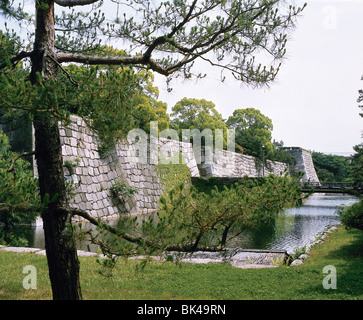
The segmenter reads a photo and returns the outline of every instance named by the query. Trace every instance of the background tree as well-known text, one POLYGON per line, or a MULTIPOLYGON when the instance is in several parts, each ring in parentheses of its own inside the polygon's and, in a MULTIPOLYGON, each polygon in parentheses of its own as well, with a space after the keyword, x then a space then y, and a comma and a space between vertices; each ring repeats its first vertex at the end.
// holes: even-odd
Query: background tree
MULTIPOLYGON (((120 140, 121 134, 118 129, 126 131, 132 127, 138 127, 149 133, 149 125, 150 121, 158 121, 159 130, 163 130, 169 127, 169 116, 167 113, 167 104, 158 100, 159 94, 158 88, 153 85, 154 77, 151 71, 141 70, 135 74, 133 79, 130 78, 131 69, 126 67, 122 68, 117 65, 103 65, 98 67, 99 72, 112 72, 120 74, 124 79, 124 83, 123 88, 125 92, 123 101, 124 107, 118 109, 128 113, 122 116, 115 114, 115 110, 105 110, 102 103, 99 104, 98 112, 103 113, 102 116, 95 114, 95 105, 90 108, 85 108, 85 104, 77 102, 72 104, 71 112, 81 116, 91 118, 95 121, 98 119, 103 119, 93 126, 98 132, 103 139, 105 146, 112 147, 112 141, 120 140), (130 80, 134 82, 133 85, 130 80)), ((67 74, 62 73, 57 77, 61 77, 60 81, 66 81, 67 76, 71 77, 73 83, 69 83, 68 91, 75 91, 74 85, 78 86, 88 80, 90 68, 89 66, 72 64, 64 68, 67 74)), ((115 56, 123 57, 127 56, 124 50, 116 49, 110 46, 101 46, 97 45, 92 51, 100 56, 115 56)), ((79 93, 79 87, 76 95, 81 95, 83 100, 87 94, 79 93)), ((118 90, 122 90, 120 86, 118 90)))
POLYGON ((359 184, 363 183, 363 143, 356 145, 353 148, 356 153, 353 154, 350 159, 351 162, 349 167, 350 171, 350 177, 353 183, 359 184))
POLYGON ((281 139, 281 141, 276 141, 274 138, 272 142, 274 149, 271 153, 268 153, 266 157, 271 160, 273 161, 277 161, 287 163, 291 165, 295 165, 296 163, 296 159, 288 152, 283 149, 284 145, 284 143, 281 139))
POLYGON ((159 92, 157 87, 153 86, 153 76, 150 72, 143 70, 137 73, 129 68, 123 68, 112 66, 109 68, 97 68, 86 66, 78 66, 74 64, 70 64, 62 69, 68 74, 62 73, 57 74, 57 80, 66 84, 67 100, 66 118, 69 113, 77 114, 82 117, 94 131, 96 131, 101 139, 99 150, 102 155, 106 153, 115 146, 115 142, 120 140, 125 137, 129 130, 136 128, 141 128, 147 132, 150 130, 149 121, 158 121, 159 131, 169 127, 169 117, 166 103, 157 100, 159 92), (71 77, 73 83, 68 82, 66 77, 71 77), (115 92, 111 94, 110 87, 114 87, 115 92), (96 78, 93 73, 97 73, 96 78), (116 98, 117 94, 121 95, 116 98), (115 97, 111 99, 111 95, 115 97))
POLYGON ((211 129, 212 140, 215 136, 215 129, 219 129, 223 130, 223 144, 226 148, 227 142, 227 127, 223 119, 221 114, 217 111, 214 103, 203 99, 182 98, 172 109, 171 117, 172 119, 171 124, 171 128, 176 129, 178 132, 181 139, 182 137, 182 129, 198 129, 202 133, 204 129, 211 129))
POLYGON ((348 181, 349 177, 349 167, 350 159, 347 157, 336 155, 329 155, 318 152, 313 152, 312 156, 315 168, 320 181, 332 181, 343 182, 348 181))
MULTIPOLYGON (((287 36, 296 16, 303 10, 280 0, 234 1, 169 1, 157 3, 138 0, 124 1, 114 1, 120 4, 126 4, 124 14, 120 17, 114 17, 114 23, 106 22, 106 17, 100 9, 104 2, 97 0, 36 0, 35 5, 35 34, 31 39, 32 49, 24 48, 0 63, 1 80, 0 91, 6 93, 0 96, 0 107, 8 109, 21 108, 31 114, 35 133, 35 155, 37 163, 41 201, 45 204, 41 213, 43 223, 50 280, 54 299, 78 299, 82 297, 79 279, 79 265, 71 221, 73 215, 77 213, 92 220, 87 213, 70 210, 63 173, 63 164, 58 124, 59 120, 68 122, 67 96, 66 85, 57 80, 57 72, 64 72, 63 63, 79 63, 87 65, 132 65, 152 70, 168 77, 181 75, 190 78, 193 74, 192 68, 196 60, 202 60, 231 73, 239 81, 256 86, 267 84, 275 79, 286 51, 287 36), (105 35, 110 40, 121 39, 128 49, 125 56, 102 55, 96 50, 105 35), (14 76, 13 70, 16 63, 24 59, 30 60, 29 77, 20 79, 14 76), (62 11, 60 15, 55 15, 55 5, 66 7, 89 5, 93 8, 87 7, 85 12, 73 10, 62 11), (259 61, 265 61, 267 56, 272 65, 262 66, 259 61)), ((90 75, 97 84, 88 90, 89 97, 86 101, 92 105, 93 98, 104 99, 104 103, 122 108, 122 102, 126 95, 116 89, 123 84, 124 77, 113 72, 98 73, 96 69, 91 69, 90 75)), ((5 17, 10 17, 23 21, 24 13, 10 1, 3 1, 0 8, 5 17)), ((122 236, 125 240, 136 241, 133 237, 122 236)), ((130 72, 130 84, 133 76, 130 72)))
POLYGON ((245 153, 251 155, 259 157, 262 157, 262 147, 264 146, 266 154, 274 151, 274 147, 271 141, 271 132, 273 129, 272 121, 258 110, 253 108, 247 108, 245 109, 236 109, 226 122, 229 128, 235 129, 235 139, 237 144, 243 147, 245 153))
MULTIPOLYGON (((340 216, 340 220, 348 229, 355 228, 363 230, 363 198, 360 201, 350 206, 346 207, 342 207, 338 212, 340 216)), ((349 168, 349 172, 351 181, 355 184, 361 185, 363 182, 363 143, 354 146, 353 148, 355 152, 350 158, 349 168)), ((362 89, 358 91, 359 95, 357 102, 359 103, 363 101, 363 91, 362 89)), ((359 108, 363 109, 363 105, 359 105, 359 108)), ((363 118, 363 113, 358 114, 363 118)), ((363 80, 363 77, 360 79, 363 80)))
POLYGON ((157 87, 153 86, 152 82, 154 78, 151 72, 148 71, 143 91, 139 95, 136 101, 136 105, 133 111, 133 116, 135 119, 137 126, 145 131, 145 132, 150 133, 150 121, 158 121, 158 130, 161 131, 169 128, 170 124, 170 118, 167 112, 167 104, 161 101, 158 101, 159 91, 157 87))
MULTIPOLYGON (((363 143, 362 143, 355 145, 353 148, 355 152, 351 157, 350 174, 351 180, 355 183, 363 183, 363 143)), ((357 100, 358 104, 359 103, 363 101, 363 90, 359 90, 359 96, 357 100)), ((359 108, 363 109, 363 105, 359 105, 359 108)), ((359 113, 360 117, 363 117, 363 113, 359 113)), ((363 134, 362 132, 362 136, 363 138, 363 134)), ((362 79, 363 81, 363 76, 362 79)))

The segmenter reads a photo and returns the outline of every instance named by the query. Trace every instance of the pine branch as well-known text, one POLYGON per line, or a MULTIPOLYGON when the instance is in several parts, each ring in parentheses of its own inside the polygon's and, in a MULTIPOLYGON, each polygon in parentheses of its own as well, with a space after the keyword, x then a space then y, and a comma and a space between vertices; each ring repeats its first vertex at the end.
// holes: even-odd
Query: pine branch
POLYGON ((10 172, 14 170, 14 166, 16 161, 21 158, 23 157, 35 155, 35 151, 31 151, 33 152, 25 152, 16 156, 10 160, 12 164, 11 165, 9 169, 6 171, 10 172))
POLYGON ((166 76, 170 74, 170 73, 153 59, 148 59, 141 55, 139 56, 128 57, 112 56, 89 56, 81 54, 64 53, 60 53, 56 55, 56 59, 58 63, 71 62, 87 64, 94 65, 141 65, 150 67, 154 71, 166 76))
POLYGON ((116 229, 109 225, 105 224, 91 216, 90 214, 85 211, 78 209, 71 209, 71 214, 72 216, 76 215, 81 217, 85 219, 91 223, 96 226, 103 226, 106 230, 119 237, 129 242, 136 244, 159 249, 163 249, 166 251, 192 252, 199 251, 218 251, 222 250, 222 246, 211 247, 195 244, 173 244, 169 245, 164 248, 157 244, 141 237, 137 237, 121 232, 117 231, 116 229))
POLYGON ((97 2, 100 0, 55 0, 54 2, 59 5, 65 7, 82 6, 92 4, 97 2))
POLYGON ((78 209, 72 209, 71 212, 72 216, 76 215, 81 217, 87 220, 92 224, 96 226, 102 226, 108 231, 116 235, 125 240, 135 244, 142 245, 144 244, 150 247, 154 247, 156 245, 151 242, 140 237, 135 237, 131 235, 126 234, 122 232, 121 233, 116 230, 116 229, 109 225, 105 224, 91 216, 90 214, 85 211, 78 209))
POLYGON ((78 88, 80 87, 79 83, 76 82, 71 76, 62 66, 58 61, 53 58, 54 57, 49 56, 58 66, 66 75, 69 80, 70 80, 70 82, 78 88))
MULTIPOLYGON (((28 52, 22 51, 16 56, 10 59, 10 61, 13 65, 14 66, 17 64, 15 63, 25 58, 31 58, 33 54, 33 52, 28 52)), ((8 66, 8 63, 6 61, 0 64, 0 70, 3 69, 8 66)))
POLYGON ((7 215, 11 213, 12 212, 21 212, 25 213, 30 212, 36 212, 40 210, 39 206, 30 206, 22 204, 16 205, 10 205, 6 203, 0 203, 0 216, 3 215, 7 215))

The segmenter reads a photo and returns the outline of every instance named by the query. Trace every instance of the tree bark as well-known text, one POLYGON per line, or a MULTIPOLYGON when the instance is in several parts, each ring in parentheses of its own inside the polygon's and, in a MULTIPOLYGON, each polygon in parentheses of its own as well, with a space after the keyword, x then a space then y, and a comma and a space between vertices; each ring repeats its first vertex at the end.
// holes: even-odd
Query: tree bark
MULTIPOLYGON (((33 121, 35 132, 35 153, 39 178, 40 193, 42 201, 48 197, 53 200, 42 210, 42 214, 46 251, 50 278, 53 295, 53 299, 72 300, 78 300, 82 298, 79 277, 79 262, 72 231, 68 226, 71 220, 68 208, 63 169, 63 163, 58 124, 58 120, 50 113, 36 113, 33 121)), ((49 0, 37 2, 36 13, 36 34, 32 59, 31 79, 34 84, 38 83, 39 75, 43 82, 56 77, 57 66, 54 61, 54 2, 49 0)))

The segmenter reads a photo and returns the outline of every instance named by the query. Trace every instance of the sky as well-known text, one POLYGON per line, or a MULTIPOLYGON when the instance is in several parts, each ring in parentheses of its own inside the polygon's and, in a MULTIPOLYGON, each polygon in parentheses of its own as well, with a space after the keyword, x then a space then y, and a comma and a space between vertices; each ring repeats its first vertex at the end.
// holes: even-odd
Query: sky
POLYGON ((283 141, 285 146, 298 146, 313 151, 344 155, 354 152, 352 147, 362 142, 363 119, 359 115, 360 109, 357 102, 358 92, 363 86, 361 78, 363 74, 363 0, 307 0, 307 6, 299 18, 287 46, 287 57, 282 66, 275 82, 268 88, 251 89, 247 88, 237 81, 219 82, 219 71, 205 70, 210 72, 208 78, 196 82, 179 80, 172 83, 172 91, 168 94, 164 77, 156 76, 155 84, 159 87, 160 93, 159 100, 167 102, 169 110, 180 100, 185 97, 190 98, 204 99, 214 102, 218 111, 227 119, 235 109, 251 107, 258 109, 272 120, 273 126, 272 138, 278 141, 283 141))
MULTIPOLYGON (((213 102, 225 120, 237 109, 252 107, 258 109, 272 120, 273 126, 272 138, 278 141, 283 141, 285 146, 297 146, 313 151, 346 155, 353 153, 353 146, 362 142, 363 120, 358 114, 363 111, 357 106, 358 90, 363 88, 363 18, 363 0, 287 0, 300 6, 307 1, 307 6, 297 21, 296 29, 292 33, 287 45, 287 54, 276 80, 267 88, 252 89, 234 80, 220 81, 220 70, 207 65, 204 71, 209 77, 198 81, 173 80, 172 85, 173 90, 168 92, 165 77, 156 74, 154 83, 160 90, 159 100, 167 102, 169 114, 173 106, 184 97, 189 98, 205 99, 213 102)), ((114 8, 109 0, 105 0, 103 8, 114 14, 114 8)), ((33 1, 26 0, 25 5, 33 9, 33 1)))

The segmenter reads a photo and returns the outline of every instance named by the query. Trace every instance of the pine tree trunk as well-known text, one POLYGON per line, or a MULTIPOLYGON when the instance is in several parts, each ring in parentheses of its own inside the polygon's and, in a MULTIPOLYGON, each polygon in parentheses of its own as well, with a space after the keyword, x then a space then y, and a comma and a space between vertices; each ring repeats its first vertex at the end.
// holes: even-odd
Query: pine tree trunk
POLYGON ((51 202, 48 206, 42 213, 46 252, 53 295, 53 299, 81 299, 81 292, 79 278, 79 263, 75 243, 73 237, 72 228, 69 228, 71 222, 67 208, 66 194, 64 180, 61 150, 57 121, 48 117, 36 117, 34 121, 36 148, 36 156, 40 188, 42 199, 49 193, 49 200, 58 195, 57 199, 51 202))
MULTIPOLYGON (((40 191, 42 202, 48 195, 50 200, 57 196, 42 212, 46 252, 53 295, 53 299, 71 300, 78 300, 82 298, 79 277, 79 262, 71 228, 69 228, 70 219, 69 215, 63 169, 63 164, 58 124, 58 120, 50 113, 35 113, 33 124, 35 131, 35 153, 39 178, 40 191)), ((43 1, 37 1, 36 16, 36 34, 34 46, 34 54, 32 61, 31 79, 33 83, 37 84, 37 76, 46 81, 56 76, 57 66, 52 58, 54 54, 54 1, 43 1)))

